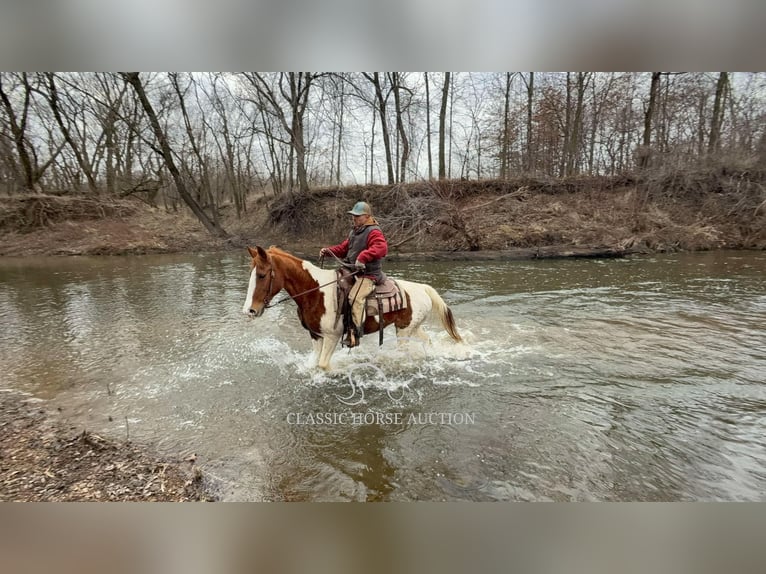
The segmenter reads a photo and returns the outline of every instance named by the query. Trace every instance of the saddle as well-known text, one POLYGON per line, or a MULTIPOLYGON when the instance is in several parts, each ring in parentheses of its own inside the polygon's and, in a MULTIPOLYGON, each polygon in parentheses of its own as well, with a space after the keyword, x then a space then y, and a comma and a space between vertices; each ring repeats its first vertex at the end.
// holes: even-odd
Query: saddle
MULTIPOLYGON (((406 308, 406 299, 396 281, 384 275, 383 280, 375 285, 375 290, 366 298, 365 311, 366 316, 381 316, 386 313, 406 308)), ((344 321, 344 332, 352 325, 350 304, 347 300, 356 278, 351 271, 345 268, 339 268, 336 272, 338 289, 337 290, 337 310, 335 325, 342 316, 344 321)), ((379 344, 382 346, 384 322, 379 319, 379 344)))

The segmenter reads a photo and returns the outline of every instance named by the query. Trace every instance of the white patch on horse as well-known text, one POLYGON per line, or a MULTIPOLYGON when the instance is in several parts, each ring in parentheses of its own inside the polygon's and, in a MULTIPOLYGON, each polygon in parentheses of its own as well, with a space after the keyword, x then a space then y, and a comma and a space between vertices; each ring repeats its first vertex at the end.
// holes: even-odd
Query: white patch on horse
POLYGON ((245 303, 243 307, 243 313, 249 316, 249 311, 251 306, 254 293, 256 286, 256 269, 257 268, 253 267, 250 277, 249 282, 247 296, 245 303))
POLYGON ((433 307, 433 303, 426 290, 426 285, 419 283, 398 279, 397 281, 401 289, 410 296, 410 307, 412 311, 412 318, 410 322, 411 325, 420 325, 430 314, 433 307))
POLYGON ((335 326, 336 304, 336 293, 335 284, 330 282, 335 278, 335 271, 321 269, 307 261, 304 261, 302 266, 312 277, 316 281, 318 285, 324 285, 320 290, 323 294, 324 300, 325 313, 320 320, 320 333, 324 336, 334 334, 340 337, 340 331, 342 331, 342 322, 339 321, 337 327, 335 326))

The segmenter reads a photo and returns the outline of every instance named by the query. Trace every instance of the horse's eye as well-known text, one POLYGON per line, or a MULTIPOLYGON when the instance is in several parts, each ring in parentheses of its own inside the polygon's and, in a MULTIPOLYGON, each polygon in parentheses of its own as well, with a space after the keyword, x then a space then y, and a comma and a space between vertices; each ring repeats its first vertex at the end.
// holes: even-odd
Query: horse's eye
POLYGON ((257 277, 260 279, 264 279, 266 276, 266 274, 257 274, 257 277))

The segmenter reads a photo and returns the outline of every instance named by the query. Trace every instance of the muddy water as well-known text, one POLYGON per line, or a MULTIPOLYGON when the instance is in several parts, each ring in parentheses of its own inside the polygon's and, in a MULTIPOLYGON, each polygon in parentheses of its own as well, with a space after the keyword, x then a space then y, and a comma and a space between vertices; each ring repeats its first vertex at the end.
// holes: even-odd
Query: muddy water
POLYGON ((197 455, 198 464, 227 500, 766 500, 766 253, 718 252, 620 260, 389 264, 389 274, 433 284, 451 305, 467 342, 456 346, 434 325, 431 347, 414 342, 397 348, 390 334, 380 350, 372 336, 357 350, 336 353, 332 374, 318 374, 310 366, 310 340, 297 321, 293 304, 278 306, 253 321, 240 315, 248 280, 246 258, 228 255, 0 260, 0 387, 26 390, 63 409, 61 416, 100 434, 150 443, 169 456, 197 455))

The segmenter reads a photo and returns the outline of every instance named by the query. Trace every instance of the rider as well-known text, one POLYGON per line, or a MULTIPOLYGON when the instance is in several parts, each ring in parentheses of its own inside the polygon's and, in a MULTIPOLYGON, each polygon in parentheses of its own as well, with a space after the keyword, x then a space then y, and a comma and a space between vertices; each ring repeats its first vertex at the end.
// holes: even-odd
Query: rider
POLYGON ((382 259, 386 256, 388 249, 387 241, 372 213, 372 209, 368 203, 359 200, 348 213, 352 215, 353 227, 347 239, 335 246, 325 247, 320 250, 320 258, 331 253, 348 264, 355 266, 357 273, 357 279, 351 290, 348 298, 351 306, 353 326, 348 332, 344 343, 350 347, 358 346, 362 333, 362 325, 365 302, 366 298, 374 291, 376 285, 385 279, 382 269, 382 259))

